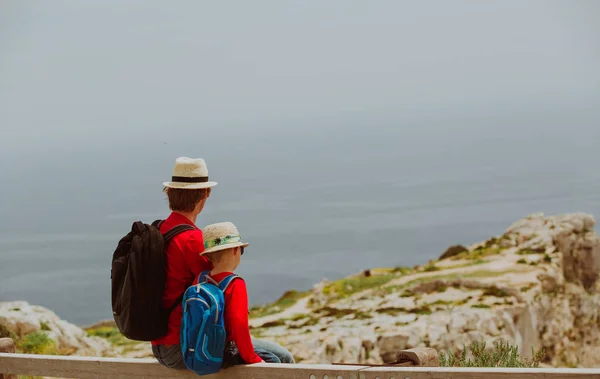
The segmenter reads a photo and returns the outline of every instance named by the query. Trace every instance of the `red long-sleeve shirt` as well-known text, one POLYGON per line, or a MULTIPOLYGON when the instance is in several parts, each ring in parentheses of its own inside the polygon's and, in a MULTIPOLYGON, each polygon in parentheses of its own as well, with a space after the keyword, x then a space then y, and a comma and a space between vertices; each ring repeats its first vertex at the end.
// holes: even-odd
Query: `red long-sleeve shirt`
MULTIPOLYGON (((258 363, 262 360, 255 352, 253 346, 249 329, 248 316, 248 297, 246 285, 244 280, 238 278, 233 280, 224 292, 225 304, 224 321, 227 337, 227 341, 234 341, 242 358, 247 364, 258 363)), ((228 272, 224 272, 211 276, 214 281, 219 282, 232 273, 228 272)))
MULTIPOLYGON (((165 308, 171 307, 190 285, 197 279, 200 272, 212 269, 212 263, 199 254, 204 251, 203 235, 200 229, 182 232, 173 238, 165 250, 166 260, 166 271, 165 288, 162 301, 165 308)), ((152 345, 172 345, 180 343, 180 327, 183 317, 181 303, 171 313, 168 322, 168 333, 160 339, 152 341, 152 345)), ((181 214, 173 212, 162 224, 160 230, 163 234, 177 225, 184 224, 195 226, 193 222, 181 214)))

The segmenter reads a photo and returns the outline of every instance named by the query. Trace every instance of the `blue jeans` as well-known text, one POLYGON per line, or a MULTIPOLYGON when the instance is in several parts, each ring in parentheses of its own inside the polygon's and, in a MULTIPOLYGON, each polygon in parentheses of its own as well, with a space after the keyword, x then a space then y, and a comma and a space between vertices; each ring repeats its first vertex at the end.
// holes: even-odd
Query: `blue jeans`
POLYGON ((252 338, 253 348, 258 349, 271 353, 277 357, 281 363, 287 363, 291 364, 295 363, 293 356, 289 351, 280 345, 276 343, 269 341, 257 339, 252 338))
MULTIPOLYGON (((223 359, 223 363, 222 368, 225 369, 233 366, 247 364, 242 358, 234 342, 230 341, 225 348, 223 359)), ((281 363, 280 359, 274 354, 266 350, 260 348, 254 347, 254 352, 266 363, 281 363)))

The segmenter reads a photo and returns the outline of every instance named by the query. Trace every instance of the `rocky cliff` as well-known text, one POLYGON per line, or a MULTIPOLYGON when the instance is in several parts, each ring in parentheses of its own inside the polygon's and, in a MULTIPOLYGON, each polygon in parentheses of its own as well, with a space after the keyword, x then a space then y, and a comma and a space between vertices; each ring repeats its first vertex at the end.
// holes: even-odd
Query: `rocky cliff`
POLYGON ((600 240, 593 230, 595 219, 587 214, 571 214, 546 217, 542 214, 536 214, 512 224, 504 234, 468 247, 453 246, 438 260, 413 268, 372 269, 334 282, 323 281, 307 293, 289 292, 274 304, 252 309, 252 335, 277 341, 289 348, 298 359, 305 362, 379 363, 393 358, 397 350, 419 346, 429 346, 443 351, 456 350, 475 341, 503 339, 518 344, 525 356, 530 355, 533 347, 545 347, 546 363, 556 366, 600 366, 600 356, 596 352, 600 347, 600 297, 598 281, 600 262, 600 240))

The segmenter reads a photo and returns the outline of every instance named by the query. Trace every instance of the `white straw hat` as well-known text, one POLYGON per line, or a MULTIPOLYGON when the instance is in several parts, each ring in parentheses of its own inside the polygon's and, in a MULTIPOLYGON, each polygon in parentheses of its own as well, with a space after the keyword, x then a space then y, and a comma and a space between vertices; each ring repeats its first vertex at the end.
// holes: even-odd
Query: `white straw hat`
POLYGON ((171 182, 164 182, 163 185, 168 188, 187 189, 196 189, 209 188, 218 184, 216 182, 208 181, 208 170, 204 159, 200 158, 195 159, 186 157, 179 157, 176 160, 172 175, 171 182))
POLYGON ((205 249, 201 254, 206 254, 239 246, 244 247, 248 246, 248 244, 241 241, 241 237, 238 230, 232 222, 221 222, 219 223, 211 224, 202 229, 205 249))

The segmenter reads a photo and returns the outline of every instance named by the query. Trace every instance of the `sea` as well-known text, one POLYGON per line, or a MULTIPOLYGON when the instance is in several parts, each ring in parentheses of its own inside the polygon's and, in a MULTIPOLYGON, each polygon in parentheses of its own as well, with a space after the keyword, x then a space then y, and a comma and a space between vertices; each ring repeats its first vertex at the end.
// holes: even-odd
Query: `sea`
POLYGON ((511 223, 532 213, 586 212, 600 217, 600 113, 593 102, 563 101, 559 104, 530 104, 523 102, 457 112, 450 108, 409 113, 347 111, 318 116, 278 118, 276 114, 266 122, 236 121, 206 125, 190 122, 130 124, 64 130, 40 129, 34 136, 15 129, 4 130, 0 145, 1 184, 0 193, 0 301, 23 300, 49 308, 68 321, 82 325, 111 317, 110 290, 111 256, 120 238, 128 232, 135 220, 150 222, 169 214, 161 183, 169 179, 176 156, 203 157, 208 164, 210 179, 218 182, 196 224, 200 227, 214 222, 233 221, 249 245, 238 272, 247 281, 251 306, 271 302, 289 290, 308 290, 321 279, 335 280, 367 268, 411 266, 437 258, 451 244, 469 244, 502 234, 511 223))

